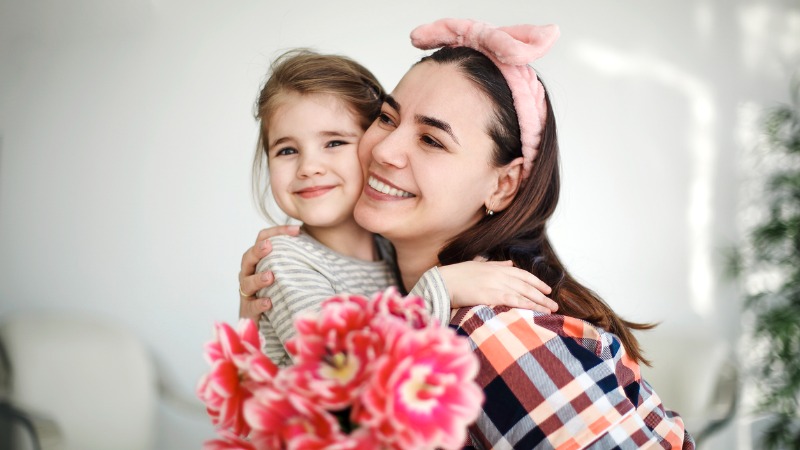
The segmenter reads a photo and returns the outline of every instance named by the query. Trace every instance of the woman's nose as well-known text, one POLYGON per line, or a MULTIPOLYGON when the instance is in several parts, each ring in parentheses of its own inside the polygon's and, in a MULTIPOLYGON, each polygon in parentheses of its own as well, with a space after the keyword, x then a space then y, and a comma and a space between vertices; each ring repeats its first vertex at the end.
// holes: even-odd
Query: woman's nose
POLYGON ((372 155, 375 162, 382 165, 387 165, 399 168, 405 167, 407 163, 407 156, 406 149, 409 144, 408 139, 402 130, 396 129, 382 136, 375 143, 372 149, 372 155))

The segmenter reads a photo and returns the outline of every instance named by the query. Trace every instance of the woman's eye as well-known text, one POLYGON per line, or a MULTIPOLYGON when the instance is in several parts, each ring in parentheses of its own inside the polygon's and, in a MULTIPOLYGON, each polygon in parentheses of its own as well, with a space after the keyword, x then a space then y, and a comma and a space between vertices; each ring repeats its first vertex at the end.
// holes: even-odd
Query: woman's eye
POLYGON ((380 123, 391 126, 395 126, 394 122, 391 117, 387 114, 383 112, 382 112, 378 115, 377 119, 380 123))
POLYGON ((290 155, 298 153, 296 149, 291 147, 287 147, 278 150, 275 155, 278 156, 290 155))
POLYGON ((422 135, 421 140, 424 144, 434 147, 439 148, 444 148, 444 146, 430 136, 428 135, 422 135))

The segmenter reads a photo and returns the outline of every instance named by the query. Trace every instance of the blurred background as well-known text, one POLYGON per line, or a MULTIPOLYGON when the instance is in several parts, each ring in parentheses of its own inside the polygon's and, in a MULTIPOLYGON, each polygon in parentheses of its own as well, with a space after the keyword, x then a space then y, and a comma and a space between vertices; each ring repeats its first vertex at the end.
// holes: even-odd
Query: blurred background
MULTIPOLYGON (((736 243, 742 233, 743 187, 754 178, 746 156, 757 144, 763 109, 788 100, 788 83, 800 56, 800 1, 678 0, 669 2, 524 0, 495 2, 454 0, 393 2, 117 0, 0 0, 0 321, 29 316, 28 334, 45 336, 71 320, 91 320, 125 332, 143 347, 164 390, 157 397, 153 449, 199 448, 214 432, 194 395, 195 384, 208 367, 201 354, 215 321, 236 322, 238 311, 237 276, 241 256, 266 224, 256 211, 250 192, 250 167, 258 133, 251 109, 271 59, 286 49, 299 46, 348 55, 368 66, 390 91, 422 52, 410 46, 408 34, 417 25, 444 17, 469 17, 500 25, 558 23, 562 36, 548 55, 535 64, 550 91, 560 129, 563 182, 562 200, 549 232, 571 272, 596 291, 620 314, 631 320, 661 323, 641 338, 654 364, 647 372, 667 406, 684 414, 697 431, 715 417, 732 417, 699 447, 751 449, 756 417, 748 412, 746 395, 733 402, 744 330, 739 290, 722 276, 723 250, 736 243)), ((55 355, 71 352, 68 341, 57 337, 38 374, 63 392, 74 388, 55 355)), ((113 352, 104 365, 121 364, 113 352)))

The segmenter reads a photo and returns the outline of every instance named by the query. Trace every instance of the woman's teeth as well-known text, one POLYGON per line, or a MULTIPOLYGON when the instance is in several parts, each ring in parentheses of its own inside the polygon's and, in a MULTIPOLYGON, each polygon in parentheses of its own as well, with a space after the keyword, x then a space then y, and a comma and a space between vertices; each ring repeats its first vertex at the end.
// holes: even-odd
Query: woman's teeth
POLYGON ((399 197, 412 197, 414 194, 391 187, 372 177, 369 177, 368 182, 369 186, 379 192, 389 195, 399 197))

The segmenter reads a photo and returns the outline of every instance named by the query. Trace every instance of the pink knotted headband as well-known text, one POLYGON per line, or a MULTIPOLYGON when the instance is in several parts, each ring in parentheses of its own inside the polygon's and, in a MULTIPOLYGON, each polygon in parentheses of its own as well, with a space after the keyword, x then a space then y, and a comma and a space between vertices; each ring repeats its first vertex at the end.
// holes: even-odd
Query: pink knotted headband
POLYGON ((469 47, 482 53, 495 63, 504 77, 511 91, 520 127, 523 161, 523 179, 529 175, 540 144, 541 134, 546 118, 546 107, 544 99, 544 89, 535 72, 528 64, 543 56, 559 36, 559 28, 555 25, 538 26, 534 25, 520 25, 505 27, 496 27, 486 23, 465 19, 442 19, 435 22, 417 27, 411 33, 412 44, 416 47, 425 50, 443 47, 469 47))

